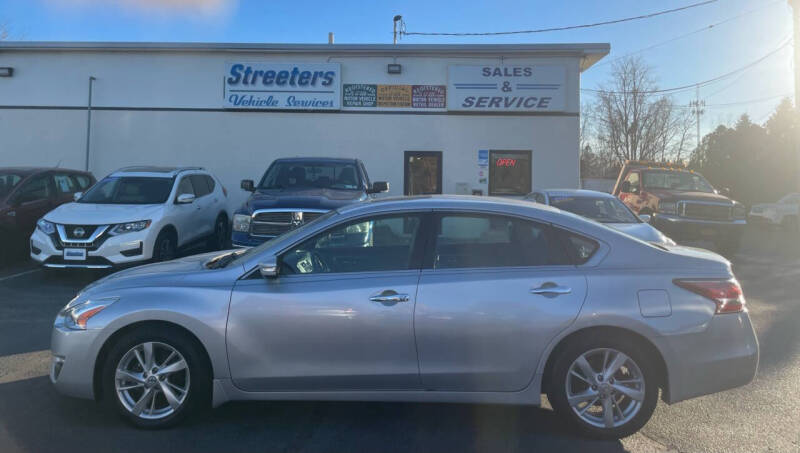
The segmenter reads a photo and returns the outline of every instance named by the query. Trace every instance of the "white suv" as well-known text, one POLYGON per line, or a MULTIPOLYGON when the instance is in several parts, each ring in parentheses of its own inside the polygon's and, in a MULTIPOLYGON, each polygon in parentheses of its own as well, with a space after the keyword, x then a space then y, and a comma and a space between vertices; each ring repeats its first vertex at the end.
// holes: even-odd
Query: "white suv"
POLYGON ((184 168, 128 167, 116 171, 94 185, 87 192, 75 194, 76 202, 61 205, 40 219, 30 239, 31 257, 48 268, 106 268, 118 265, 148 260, 162 261, 174 258, 178 248, 204 238, 213 249, 224 248, 228 235, 227 191, 211 174, 199 167, 184 168))

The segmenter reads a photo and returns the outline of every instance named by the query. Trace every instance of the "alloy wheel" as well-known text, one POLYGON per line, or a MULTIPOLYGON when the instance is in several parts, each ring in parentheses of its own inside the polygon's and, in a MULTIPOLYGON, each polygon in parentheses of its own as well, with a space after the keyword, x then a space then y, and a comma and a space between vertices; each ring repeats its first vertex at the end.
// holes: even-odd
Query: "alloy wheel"
POLYGON ((114 379, 117 396, 125 409, 136 417, 149 420, 163 419, 173 414, 183 406, 189 393, 190 385, 190 375, 188 363, 178 350, 167 344, 159 342, 145 342, 135 346, 122 356, 117 366, 114 379))
POLYGON ((645 399, 645 381, 643 373, 633 359, 620 351, 609 348, 598 348, 586 352, 578 357, 569 368, 565 384, 567 401, 576 415, 587 424, 600 428, 616 428, 624 425, 630 421, 639 413, 645 399))

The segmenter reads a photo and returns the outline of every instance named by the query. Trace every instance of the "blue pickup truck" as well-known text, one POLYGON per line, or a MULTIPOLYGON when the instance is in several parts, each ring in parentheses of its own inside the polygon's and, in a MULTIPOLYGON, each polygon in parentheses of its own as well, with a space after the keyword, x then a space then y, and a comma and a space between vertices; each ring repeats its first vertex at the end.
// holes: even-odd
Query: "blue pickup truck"
POLYGON ((363 162, 357 159, 323 158, 282 158, 272 162, 257 186, 252 180, 241 180, 241 188, 253 193, 233 216, 232 245, 236 247, 249 247, 254 246, 317 218, 326 212, 351 203, 365 200, 377 193, 389 191, 388 182, 377 182, 371 183, 363 162))

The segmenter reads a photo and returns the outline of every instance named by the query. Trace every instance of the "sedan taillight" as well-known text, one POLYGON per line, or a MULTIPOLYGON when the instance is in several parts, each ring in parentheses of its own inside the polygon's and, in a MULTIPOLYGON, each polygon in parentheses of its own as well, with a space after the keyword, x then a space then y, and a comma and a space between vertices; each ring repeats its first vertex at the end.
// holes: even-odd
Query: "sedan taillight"
POLYGON ((716 310, 716 314, 733 313, 743 312, 745 301, 741 287, 736 279, 722 280, 704 280, 682 279, 677 279, 672 282, 678 286, 707 298, 714 302, 717 306, 716 310))

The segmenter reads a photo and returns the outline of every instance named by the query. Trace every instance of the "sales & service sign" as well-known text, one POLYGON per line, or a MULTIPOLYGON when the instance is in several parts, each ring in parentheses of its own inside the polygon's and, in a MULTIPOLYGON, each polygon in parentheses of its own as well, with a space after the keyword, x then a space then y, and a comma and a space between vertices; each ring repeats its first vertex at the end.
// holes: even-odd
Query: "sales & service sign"
POLYGON ((470 111, 495 111, 542 112, 564 111, 566 104, 566 67, 559 65, 526 65, 484 65, 480 66, 450 65, 448 69, 447 110, 470 111))
POLYGON ((310 64, 306 63, 230 62, 226 64, 223 108, 232 109, 297 110, 340 110, 341 88, 341 69, 339 63, 330 63, 310 64))

